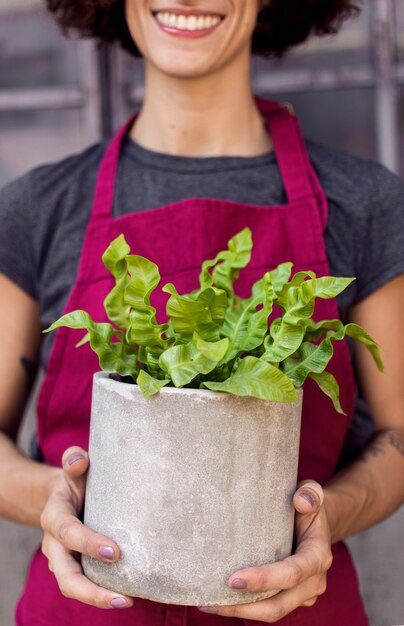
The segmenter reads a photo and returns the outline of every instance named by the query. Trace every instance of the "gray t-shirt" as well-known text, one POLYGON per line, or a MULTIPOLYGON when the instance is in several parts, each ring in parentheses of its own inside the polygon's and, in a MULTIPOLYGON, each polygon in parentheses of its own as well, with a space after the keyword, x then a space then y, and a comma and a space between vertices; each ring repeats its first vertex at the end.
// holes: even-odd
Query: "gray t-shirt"
MULTIPOLYGON (((57 162, 42 165, 15 179, 0 191, 0 270, 40 303, 41 324, 45 327, 60 316, 75 279, 85 228, 89 218, 98 166, 106 147, 106 142, 101 142, 57 162)), ((329 215, 325 239, 331 274, 338 276, 356 276, 357 280, 337 298, 341 318, 346 322, 349 308, 404 271, 404 183, 379 164, 307 141, 311 159, 329 202, 329 215)), ((175 156, 149 151, 126 137, 119 162, 114 211, 115 215, 144 210, 189 197, 213 197, 261 205, 280 204, 286 202, 276 158, 273 152, 257 157, 224 157, 194 158, 175 156)), ((356 445, 366 440, 371 432, 372 420, 359 388, 353 425, 356 445)), ((44 338, 41 360, 42 367, 46 364, 54 337, 52 332, 44 338)))

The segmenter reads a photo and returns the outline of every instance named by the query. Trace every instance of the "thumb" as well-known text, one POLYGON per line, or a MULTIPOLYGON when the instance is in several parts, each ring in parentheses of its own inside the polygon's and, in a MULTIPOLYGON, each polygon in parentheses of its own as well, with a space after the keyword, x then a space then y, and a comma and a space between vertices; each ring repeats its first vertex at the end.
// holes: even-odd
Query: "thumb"
POLYGON ((302 481, 298 484, 298 488, 293 497, 293 503, 297 512, 306 515, 316 514, 323 504, 324 496, 323 490, 320 484, 311 480, 305 480, 307 481, 302 481))
POLYGON ((87 451, 77 446, 71 446, 65 450, 62 456, 62 463, 63 469, 69 477, 74 479, 80 477, 87 472, 89 464, 89 459, 87 451))

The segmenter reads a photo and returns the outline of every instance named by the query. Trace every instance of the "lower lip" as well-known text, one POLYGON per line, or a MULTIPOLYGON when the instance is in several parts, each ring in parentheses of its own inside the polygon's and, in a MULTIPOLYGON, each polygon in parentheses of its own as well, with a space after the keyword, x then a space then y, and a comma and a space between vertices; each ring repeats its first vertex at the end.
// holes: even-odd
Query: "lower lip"
POLYGON ((169 34, 177 37, 192 38, 198 38, 206 36, 213 32, 221 23, 221 21, 213 26, 209 28, 192 31, 179 29, 172 27, 167 26, 161 23, 154 17, 154 18, 160 29, 169 34))

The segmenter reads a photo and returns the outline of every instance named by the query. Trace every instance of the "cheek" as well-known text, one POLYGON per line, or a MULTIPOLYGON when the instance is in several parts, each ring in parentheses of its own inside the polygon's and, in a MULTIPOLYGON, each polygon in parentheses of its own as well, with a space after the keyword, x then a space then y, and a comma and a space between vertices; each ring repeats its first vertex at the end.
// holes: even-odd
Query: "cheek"
POLYGON ((235 9, 237 17, 237 33, 234 34, 239 40, 251 37, 255 29, 257 23, 257 19, 261 3, 259 0, 254 1, 252 0, 245 0, 238 5, 235 5, 235 9))
POLYGON ((148 4, 143 0, 125 0, 125 16, 130 33, 135 43, 141 52, 143 53, 146 45, 145 28, 146 24, 146 19, 148 16, 148 4))

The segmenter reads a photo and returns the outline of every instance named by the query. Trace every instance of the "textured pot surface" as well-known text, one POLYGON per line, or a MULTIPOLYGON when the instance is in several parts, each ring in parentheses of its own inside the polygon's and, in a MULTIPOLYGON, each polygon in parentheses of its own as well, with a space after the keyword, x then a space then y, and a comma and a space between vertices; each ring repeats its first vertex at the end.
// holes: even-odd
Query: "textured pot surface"
POLYGON ((88 557, 82 557, 85 574, 97 584, 121 593, 167 603, 193 605, 226 604, 249 602, 271 596, 275 592, 241 593, 230 589, 225 582, 239 568, 259 565, 285 558, 291 553, 294 514, 292 499, 296 483, 300 430, 302 390, 296 403, 278 403, 204 390, 164 388, 156 395, 145 400, 137 386, 115 381, 101 371, 94 378, 89 452, 90 458, 84 521, 91 528, 114 539, 121 549, 122 556, 117 564, 104 564, 88 557))

